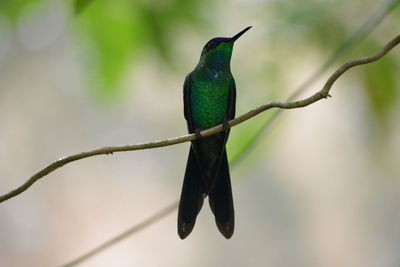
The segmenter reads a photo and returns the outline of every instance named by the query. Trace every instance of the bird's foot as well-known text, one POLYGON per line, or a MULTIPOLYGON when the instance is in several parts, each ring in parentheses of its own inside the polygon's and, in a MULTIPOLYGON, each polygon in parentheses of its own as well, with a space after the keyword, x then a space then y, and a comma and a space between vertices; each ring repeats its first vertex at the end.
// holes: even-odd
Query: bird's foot
POLYGON ((222 124, 224 132, 225 130, 226 132, 229 128, 230 130, 230 126, 227 119, 226 118, 222 124))
POLYGON ((198 128, 197 129, 196 127, 195 132, 196 139, 200 139, 204 137, 201 135, 201 133, 202 129, 198 128))

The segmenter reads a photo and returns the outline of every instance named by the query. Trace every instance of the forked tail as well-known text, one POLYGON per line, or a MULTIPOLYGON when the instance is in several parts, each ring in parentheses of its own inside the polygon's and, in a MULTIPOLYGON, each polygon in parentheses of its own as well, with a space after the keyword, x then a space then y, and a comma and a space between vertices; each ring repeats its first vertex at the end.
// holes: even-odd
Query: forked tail
POLYGON ((182 190, 179 207, 178 216, 178 233, 181 239, 186 238, 192 231, 196 221, 197 216, 202 207, 204 199, 204 191, 202 182, 201 171, 197 161, 195 153, 191 145, 187 162, 183 185, 182 190))
POLYGON ((209 196, 209 203, 212 210, 215 216, 215 220, 218 228, 221 233, 224 237, 229 238, 233 235, 234 229, 234 210, 232 193, 228 162, 227 159, 226 151, 224 151, 221 160, 218 172, 216 176, 214 186, 211 190, 209 196))

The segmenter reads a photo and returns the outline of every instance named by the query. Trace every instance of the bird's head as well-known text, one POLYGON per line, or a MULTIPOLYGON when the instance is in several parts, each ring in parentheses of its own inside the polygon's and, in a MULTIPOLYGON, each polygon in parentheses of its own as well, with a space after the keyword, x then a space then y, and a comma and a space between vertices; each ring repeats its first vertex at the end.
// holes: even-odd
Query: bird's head
POLYGON ((242 35, 253 26, 249 26, 232 37, 220 37, 214 38, 207 42, 202 51, 200 61, 201 64, 210 64, 214 65, 229 64, 231 58, 233 47, 234 42, 242 35))

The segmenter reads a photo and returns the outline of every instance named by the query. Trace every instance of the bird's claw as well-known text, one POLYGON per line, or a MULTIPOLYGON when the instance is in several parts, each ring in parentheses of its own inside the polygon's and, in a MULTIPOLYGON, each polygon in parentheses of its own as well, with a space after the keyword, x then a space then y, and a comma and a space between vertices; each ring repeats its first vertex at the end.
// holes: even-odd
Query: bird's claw
POLYGON ((195 132, 196 139, 200 139, 204 137, 201 135, 201 133, 202 129, 198 128, 197 129, 196 127, 195 132))
POLYGON ((225 131, 227 131, 230 127, 230 126, 227 120, 225 118, 225 120, 222 124, 224 132, 225 131))

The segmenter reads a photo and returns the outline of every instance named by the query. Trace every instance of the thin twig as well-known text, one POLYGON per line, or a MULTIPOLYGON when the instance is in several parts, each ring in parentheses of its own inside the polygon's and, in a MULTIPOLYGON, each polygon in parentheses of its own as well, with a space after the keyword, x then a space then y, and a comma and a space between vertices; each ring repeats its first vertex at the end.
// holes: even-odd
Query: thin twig
MULTIPOLYGON (((131 235, 139 230, 144 228, 148 226, 171 213, 177 208, 178 204, 177 199, 177 201, 160 211, 150 218, 139 224, 132 227, 126 231, 109 240, 72 261, 62 266, 64 267, 69 266, 67 267, 75 266, 88 259, 111 246, 120 241, 131 235)), ((319 97, 325 98, 324 97, 329 95, 330 89, 335 81, 346 71, 350 68, 357 65, 366 64, 377 60, 383 56, 388 52, 400 42, 400 35, 393 40, 386 45, 382 50, 372 56, 351 61, 341 66, 328 80, 322 90, 315 94, 316 95, 322 92, 319 97)))
MULTIPOLYGON (((298 88, 288 97, 286 101, 292 101, 298 97, 326 71, 334 62, 357 42, 361 40, 379 24, 400 2, 399 0, 389 0, 384 4, 375 12, 345 41, 335 50, 322 66, 319 67, 311 76, 298 86, 298 88)), ((273 111, 268 120, 264 122, 262 126, 251 136, 242 148, 231 158, 231 162, 237 162, 245 157, 247 153, 249 153, 251 147, 257 146, 257 142, 262 135, 270 129, 276 119, 283 113, 284 109, 279 109, 274 111, 273 111)))
POLYGON ((114 244, 139 231, 156 222, 161 218, 166 216, 176 209, 178 205, 178 200, 158 212, 139 224, 132 227, 122 233, 102 244, 93 249, 76 259, 66 264, 62 265, 62 267, 68 267, 75 266, 86 260, 90 258, 94 255, 114 244))
MULTIPOLYGON (((25 191, 41 178, 61 167, 71 162, 98 155, 107 154, 111 154, 115 152, 121 152, 154 148, 168 146, 195 140, 196 138, 195 134, 189 134, 178 137, 163 140, 131 145, 109 146, 73 155, 59 159, 33 175, 23 184, 19 187, 0 197, 0 203, 5 201, 18 195, 25 191)), ((353 60, 350 61, 341 66, 335 73, 330 76, 325 85, 321 90, 309 97, 302 100, 290 102, 283 102, 275 101, 260 106, 228 122, 230 128, 235 126, 265 111, 273 108, 292 109, 304 107, 309 105, 329 96, 329 92, 334 82, 345 72, 349 69, 355 66, 370 63, 375 61, 382 57, 398 44, 400 41, 400 35, 385 45, 383 49, 371 56, 353 60)), ((219 125, 200 132, 201 136, 206 137, 221 132, 225 127, 221 124, 219 125)))
MULTIPOLYGON (((308 79, 298 87, 298 89, 289 97, 287 101, 291 101, 297 97, 307 88, 333 64, 339 56, 343 54, 347 50, 357 41, 363 38, 370 31, 379 24, 382 20, 393 8, 400 1, 396 0, 390 0, 370 18, 336 50, 322 66, 308 79)), ((63 266, 75 266, 83 262, 120 241, 128 237, 137 232, 131 230, 138 228, 143 229, 147 227, 173 212, 178 207, 178 199, 175 203, 156 213, 157 220, 152 220, 151 223, 147 223, 149 219, 147 219, 141 223, 130 228, 126 231, 116 236, 82 255, 65 265, 63 266), (162 214, 162 216, 158 216, 158 215, 162 214), (167 210, 167 212, 162 212, 167 210)), ((254 135, 249 142, 249 144, 254 144, 256 140, 272 123, 278 116, 282 113, 283 109, 279 109, 273 113, 271 117, 261 129, 261 130, 254 135)), ((244 149, 230 160, 229 164, 231 167, 235 167, 239 161, 244 155, 243 151, 248 151, 251 146, 247 145, 244 149)))

